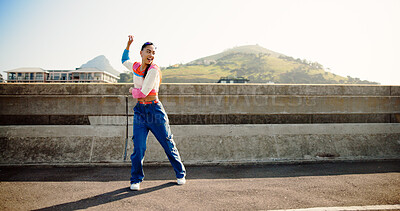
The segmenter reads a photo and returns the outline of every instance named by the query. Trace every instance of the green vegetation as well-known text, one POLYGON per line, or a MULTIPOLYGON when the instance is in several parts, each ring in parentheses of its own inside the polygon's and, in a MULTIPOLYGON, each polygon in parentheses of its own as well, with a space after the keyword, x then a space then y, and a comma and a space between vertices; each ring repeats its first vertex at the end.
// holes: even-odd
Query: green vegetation
MULTIPOLYGON (((221 77, 243 77, 249 79, 251 83, 269 83, 267 82, 280 83, 309 84, 379 84, 374 82, 362 81, 358 78, 344 77, 325 71, 323 66, 316 62, 310 62, 305 60, 297 59, 274 52, 256 45, 242 46, 227 50, 219 54, 201 58, 186 64, 173 65, 162 69, 163 78, 163 82, 172 83, 199 83, 203 82, 214 83, 218 81, 221 77)), ((132 81, 131 77, 126 77, 121 75, 120 82, 128 80, 132 81)))
POLYGON ((133 73, 132 71, 130 72, 128 71, 120 74, 120 80, 119 78, 118 83, 133 83, 133 73))

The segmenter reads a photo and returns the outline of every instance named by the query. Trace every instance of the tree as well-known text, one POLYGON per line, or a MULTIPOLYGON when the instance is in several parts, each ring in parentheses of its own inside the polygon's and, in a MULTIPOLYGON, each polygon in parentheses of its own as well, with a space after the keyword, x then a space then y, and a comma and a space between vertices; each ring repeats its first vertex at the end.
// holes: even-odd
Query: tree
POLYGON ((120 80, 119 78, 118 83, 133 83, 133 73, 131 72, 124 72, 126 73, 121 73, 120 76, 120 80))

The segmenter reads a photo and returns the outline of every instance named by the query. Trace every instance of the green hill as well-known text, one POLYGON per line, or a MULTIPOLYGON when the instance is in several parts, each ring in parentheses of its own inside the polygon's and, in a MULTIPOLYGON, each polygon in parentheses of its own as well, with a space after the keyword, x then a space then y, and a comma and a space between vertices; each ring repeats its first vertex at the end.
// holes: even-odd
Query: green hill
POLYGON ((357 78, 339 76, 324 70, 323 66, 316 62, 310 62, 305 60, 297 59, 269 50, 257 45, 247 45, 233 48, 218 54, 209 56, 195 60, 186 64, 179 64, 170 66, 162 69, 163 78, 163 82, 170 83, 215 83, 222 77, 230 77, 232 78, 243 77, 250 80, 249 83, 283 83, 306 84, 378 84, 374 82, 362 81, 357 78))

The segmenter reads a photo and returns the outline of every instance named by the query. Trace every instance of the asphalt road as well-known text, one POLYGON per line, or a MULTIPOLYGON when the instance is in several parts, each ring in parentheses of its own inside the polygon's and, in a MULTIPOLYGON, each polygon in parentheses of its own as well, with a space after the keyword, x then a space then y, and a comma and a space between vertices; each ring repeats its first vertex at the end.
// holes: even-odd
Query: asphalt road
POLYGON ((389 205, 400 204, 400 163, 395 161, 384 162, 352 162, 308 164, 247 165, 233 166, 187 166, 187 184, 180 186, 176 185, 172 166, 149 166, 144 168, 146 176, 140 191, 129 191, 130 167, 0 167, 0 210, 75 210, 79 209, 100 210, 231 210, 260 210, 323 207, 359 206, 372 205, 389 205))

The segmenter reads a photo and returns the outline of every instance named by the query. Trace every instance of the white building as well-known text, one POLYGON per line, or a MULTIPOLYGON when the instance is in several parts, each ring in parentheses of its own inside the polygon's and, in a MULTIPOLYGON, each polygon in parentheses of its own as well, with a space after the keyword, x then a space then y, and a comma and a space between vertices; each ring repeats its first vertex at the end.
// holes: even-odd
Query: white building
POLYGON ((12 83, 16 82, 25 83, 34 83, 45 82, 45 78, 46 79, 49 72, 41 68, 19 68, 17 69, 12 70, 8 71, 4 71, 7 73, 7 82, 12 83))
POLYGON ((7 75, 7 82, 10 83, 73 83, 117 83, 119 76, 116 76, 106 71, 100 70, 96 68, 78 68, 75 70, 45 70, 41 68, 20 68, 12 70, 6 71, 7 75))
POLYGON ((216 83, 248 83, 249 80, 245 78, 241 77, 233 78, 225 77, 221 77, 219 81, 216 83))

